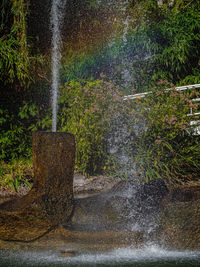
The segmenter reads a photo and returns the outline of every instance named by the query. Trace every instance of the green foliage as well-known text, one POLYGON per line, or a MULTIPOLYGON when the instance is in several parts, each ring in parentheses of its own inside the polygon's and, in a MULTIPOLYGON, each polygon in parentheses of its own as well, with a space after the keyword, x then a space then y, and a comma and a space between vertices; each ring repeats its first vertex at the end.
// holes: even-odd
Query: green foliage
POLYGON ((30 65, 30 58, 28 55, 28 49, 26 31, 26 26, 27 4, 24 3, 24 1, 19 1, 15 0, 11 2, 4 0, 2 4, 1 22, 0 41, 0 80, 6 84, 15 82, 19 82, 22 86, 27 86, 30 79, 29 69, 30 65), (8 28, 7 23, 9 26, 8 28))
POLYGON ((11 188, 11 189, 16 191, 17 192, 20 188, 21 186, 26 185, 27 188, 30 189, 33 176, 32 162, 31 161, 23 160, 19 160, 15 161, 11 161, 10 163, 1 162, 0 167, 0 187, 7 188, 11 188))
POLYGON ((111 82, 101 81, 72 81, 64 87, 62 89, 59 102, 60 104, 59 119, 60 131, 69 132, 75 134, 76 142, 76 166, 77 170, 85 174, 91 174, 102 169, 105 165, 106 157, 105 136, 109 126, 109 123, 117 109, 121 100, 119 93, 115 91, 111 82))
MULTIPOLYGON (((107 169, 106 165, 109 165, 106 150, 106 143, 105 138, 108 132, 110 122, 118 111, 123 109, 123 103, 120 93, 116 90, 111 82, 101 80, 93 81, 87 81, 81 80, 79 81, 72 81, 61 88, 58 109, 58 131, 74 133, 76 140, 76 169, 84 174, 89 175, 107 169)), ((20 157, 30 158, 32 154, 31 149, 31 131, 38 130, 51 131, 51 108, 40 111, 40 107, 38 107, 34 104, 26 103, 19 108, 17 116, 12 115, 7 111, 1 110, 0 120, 2 131, 0 135, 0 143, 1 155, 0 159, 5 161, 16 160, 20 157)))
MULTIPOLYGON (((194 112, 198 110, 199 106, 191 101, 192 98, 199 96, 199 92, 195 92, 191 90, 186 92, 173 90, 154 89, 152 93, 140 101, 141 111, 141 115, 145 120, 147 130, 141 135, 137 149, 137 154, 136 158, 139 168, 143 173, 147 180, 158 178, 163 178, 169 184, 183 183, 192 180, 198 180, 200 171, 200 149, 199 136, 195 136, 190 124, 190 121, 194 118, 186 115, 190 113, 190 108, 192 108, 194 112)), ((195 117, 195 121, 199 119, 195 117)))
MULTIPOLYGON (((122 11, 122 1, 114 1, 107 11, 106 1, 102 1, 99 6, 96 1, 80 1, 76 3, 75 12, 71 12, 74 7, 69 1, 69 14, 76 14, 76 19, 71 20, 71 25, 80 31, 71 33, 70 48, 68 46, 63 59, 62 80, 69 84, 61 88, 61 94, 59 102, 59 131, 68 131, 76 134, 77 147, 76 158, 76 165, 78 170, 88 174, 104 168, 107 161, 105 138, 113 116, 117 113, 117 109, 123 111, 119 95, 110 82, 100 81, 72 81, 80 79, 90 80, 99 78, 100 73, 104 72, 122 90, 124 79, 123 72, 128 68, 131 78, 130 88, 123 88, 128 93, 132 93, 132 87, 139 91, 146 91, 150 89, 161 79, 165 79, 174 84, 200 83, 200 54, 199 45, 200 37, 199 10, 200 6, 199 1, 182 0, 166 1, 160 6, 157 0, 135 0, 129 2, 126 12, 122 11), (129 16, 129 28, 124 42, 124 22, 127 15, 129 16), (102 24, 102 17, 106 14, 108 22, 102 24), (102 33, 108 23, 108 28, 103 36, 102 33), (109 38, 111 30, 116 32, 109 38), (96 16, 97 11, 100 16, 96 16), (83 47, 87 43, 87 48, 83 47)), ((31 131, 39 129, 46 130, 51 130, 51 110, 48 105, 50 97, 46 92, 48 76, 42 67, 38 66, 38 58, 29 55, 31 51, 27 39, 27 26, 26 19, 28 15, 28 1, 20 0, 3 0, 1 4, 0 25, 0 79, 2 106, 0 110, 0 147, 1 151, 0 160, 8 161, 31 156, 31 131), (29 91, 23 89, 28 87, 33 79, 36 83, 31 85, 29 91), (37 78, 34 71, 37 66, 37 78), (42 77, 44 84, 38 76, 42 77)), ((148 179, 164 175, 170 181, 186 180, 191 174, 191 179, 197 179, 199 151, 198 138, 185 133, 189 126, 189 118, 184 117, 182 113, 187 113, 190 104, 185 96, 176 94, 172 91, 159 96, 155 92, 144 101, 143 106, 144 117, 149 130, 142 136, 138 150, 138 162, 148 179), (155 107, 149 111, 148 106, 155 107), (174 98, 169 94, 175 94, 174 98)))
POLYGON ((164 1, 164 5, 158 5, 158 1, 154 0, 144 1, 134 1, 130 3, 126 11, 126 16, 129 15, 129 27, 125 36, 124 14, 121 18, 117 17, 115 22, 117 34, 110 40, 106 43, 102 43, 93 49, 89 48, 78 54, 72 50, 65 55, 63 64, 64 68, 63 79, 68 82, 71 79, 81 78, 86 79, 93 77, 98 78, 99 73, 103 72, 119 87, 126 87, 126 78, 123 77, 123 71, 128 70, 130 77, 129 88, 121 88, 130 94, 133 87, 139 91, 149 91, 160 79, 169 81, 176 85, 193 84, 200 82, 200 68, 199 64, 200 56, 199 44, 200 38, 200 26, 199 22, 200 18, 200 7, 197 1, 189 1, 185 0, 177 1, 164 1))
POLYGON ((31 149, 31 131, 36 129, 35 124, 35 119, 37 114, 38 114, 36 106, 33 104, 27 105, 29 104, 24 104, 24 106, 20 108, 17 117, 13 114, 9 114, 7 110, 0 109, 0 125, 1 129, 0 136, 0 160, 15 160, 21 157, 25 157, 29 158, 32 154, 31 149))
POLYGON ((101 69, 100 67, 102 62, 101 53, 103 53, 99 51, 98 50, 96 54, 95 51, 91 53, 85 52, 80 52, 78 53, 68 48, 64 56, 65 60, 63 64, 62 77, 62 79, 66 82, 70 82, 71 80, 78 79, 89 79, 93 77, 93 78, 97 76, 95 72, 99 74, 101 69))
POLYGON ((200 72, 199 63, 200 54, 199 50, 200 32, 200 26, 199 22, 200 18, 200 5, 195 1, 175 1, 171 7, 169 3, 165 5, 159 6, 155 0, 151 0, 149 1, 140 1, 140 3, 134 6, 130 12, 133 12, 133 17, 138 8, 142 10, 140 21, 138 21, 136 26, 133 22, 132 29, 130 27, 127 37, 127 42, 124 48, 124 55, 128 58, 129 66, 133 81, 131 85, 139 91, 147 91, 157 83, 160 79, 169 81, 175 84, 199 83, 200 72))
MULTIPOLYGON (((175 82, 180 81, 186 78, 190 73, 194 73, 195 69, 199 73, 199 68, 198 63, 200 56, 198 45, 200 38, 200 24, 199 26, 200 15, 199 11, 194 8, 189 8, 185 10, 182 10, 174 16, 171 14, 166 16, 163 27, 161 28, 161 32, 163 41, 163 45, 162 45, 159 53, 156 57, 156 62, 161 63, 163 66, 162 70, 166 72, 167 78, 171 76, 171 81, 175 83, 175 82)), ((198 81, 195 79, 194 83, 198 81)))

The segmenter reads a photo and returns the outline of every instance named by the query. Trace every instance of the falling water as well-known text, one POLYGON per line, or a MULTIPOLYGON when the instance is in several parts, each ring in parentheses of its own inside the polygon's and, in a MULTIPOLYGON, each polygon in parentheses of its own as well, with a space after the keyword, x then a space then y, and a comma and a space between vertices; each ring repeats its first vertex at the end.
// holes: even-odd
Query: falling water
MULTIPOLYGON (((121 72, 123 83, 122 85, 126 88, 129 88, 131 85, 132 79, 129 60, 126 55, 122 60, 122 64, 124 67, 121 72)), ((126 46, 128 41, 127 38, 129 28, 130 20, 131 20, 130 16, 126 14, 127 12, 128 5, 129 1, 125 1, 122 10, 123 13, 126 18, 123 22, 124 26, 124 28, 122 38, 123 42, 122 47, 122 49, 125 49, 126 46)))
POLYGON ((61 27, 64 15, 64 8, 67 0, 52 0, 51 17, 52 37, 52 85, 51 89, 52 93, 52 131, 55 132, 57 131, 57 104, 58 98, 59 78, 59 68, 61 57, 60 49, 61 43, 61 27))

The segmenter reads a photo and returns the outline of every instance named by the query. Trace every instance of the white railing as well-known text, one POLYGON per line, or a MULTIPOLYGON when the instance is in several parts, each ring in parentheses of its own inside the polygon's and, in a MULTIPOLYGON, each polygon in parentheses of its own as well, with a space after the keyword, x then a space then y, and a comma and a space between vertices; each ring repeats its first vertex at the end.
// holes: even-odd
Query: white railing
MULTIPOLYGON (((130 95, 124 96, 123 100, 133 100, 142 98, 151 93, 151 91, 147 92, 141 93, 130 95)), ((200 120, 192 120, 190 123, 191 127, 195 128, 194 129, 194 135, 200 135, 200 120)), ((179 87, 175 87, 175 90, 180 91, 191 89, 195 89, 200 88, 200 84, 195 84, 191 85, 188 85, 179 87)), ((191 107, 189 115, 188 113, 187 116, 199 116, 200 114, 200 112, 193 113, 193 111, 191 107)), ((200 98, 195 98, 190 100, 193 102, 200 102, 200 98)), ((166 91, 172 90, 174 88, 167 88, 166 91)))
MULTIPOLYGON (((133 99, 133 100, 136 99, 144 97, 152 92, 150 90, 149 92, 139 93, 137 94, 124 96, 123 100, 124 98, 124 100, 133 99)), ((200 84, 193 84, 195 85, 190 85, 178 87, 176 87, 174 88, 178 91, 182 91, 184 90, 193 89, 200 88, 200 84)), ((172 88, 167 88, 166 91, 174 89, 172 88)), ((195 102, 200 102, 200 98, 196 98, 199 100, 197 101, 195 102)))

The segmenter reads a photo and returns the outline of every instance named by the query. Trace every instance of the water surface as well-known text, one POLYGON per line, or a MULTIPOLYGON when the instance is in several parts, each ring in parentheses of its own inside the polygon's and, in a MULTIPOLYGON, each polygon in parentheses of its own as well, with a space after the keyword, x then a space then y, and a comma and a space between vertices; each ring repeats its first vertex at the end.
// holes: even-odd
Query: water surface
MULTIPOLYGON (((14 250, 10 251, 0 251, 0 266, 4 267, 33 266, 130 266, 141 267, 160 266, 164 267, 173 266, 179 267, 200 266, 200 251, 176 251, 163 249, 156 246, 147 246, 139 249, 125 248, 121 248, 112 250, 105 252, 99 252, 79 250, 76 251, 76 255, 68 257, 63 257, 60 251, 52 248, 48 250, 36 250, 28 251, 24 250, 18 251, 14 250)), ((71 248, 64 247, 66 248, 61 248, 66 250, 71 248)))

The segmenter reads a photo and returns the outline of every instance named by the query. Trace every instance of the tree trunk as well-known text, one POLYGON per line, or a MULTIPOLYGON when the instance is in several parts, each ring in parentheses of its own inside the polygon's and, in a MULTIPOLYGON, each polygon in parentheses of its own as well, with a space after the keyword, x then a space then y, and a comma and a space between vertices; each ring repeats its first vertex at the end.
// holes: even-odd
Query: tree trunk
POLYGON ((33 187, 27 195, 18 200, 3 204, 0 208, 9 211, 15 211, 24 209, 28 207, 33 203, 37 203, 38 207, 50 220, 53 225, 63 224, 68 221, 73 211, 74 206, 73 189, 73 179, 75 155, 75 142, 73 134, 64 133, 42 132, 33 132, 33 155, 34 177, 33 187))
POLYGON ((39 203, 43 210, 53 223, 62 223, 71 215, 73 208, 73 200, 74 202, 73 193, 73 174, 74 170, 75 150, 75 145, 74 136, 70 134, 66 133, 61 133, 33 132, 33 155, 34 177, 34 181, 33 190, 37 189, 36 190, 41 196, 39 203))

